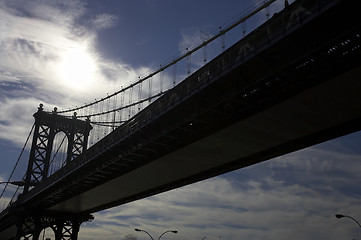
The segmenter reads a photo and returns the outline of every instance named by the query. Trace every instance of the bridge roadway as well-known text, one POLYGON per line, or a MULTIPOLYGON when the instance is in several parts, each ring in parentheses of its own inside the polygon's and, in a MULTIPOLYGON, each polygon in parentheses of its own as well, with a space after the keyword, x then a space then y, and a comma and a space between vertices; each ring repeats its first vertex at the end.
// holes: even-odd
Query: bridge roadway
POLYGON ((90 148, 82 155, 19 198, 13 205, 0 214, 0 239, 8 239, 15 235, 15 215, 32 212, 42 212, 68 214, 87 214, 123 204, 263 161, 356 131, 361 130, 361 59, 360 55, 361 35, 360 18, 355 1, 317 1, 304 0, 293 3, 290 7, 275 15, 268 21, 147 107, 132 119, 90 148))

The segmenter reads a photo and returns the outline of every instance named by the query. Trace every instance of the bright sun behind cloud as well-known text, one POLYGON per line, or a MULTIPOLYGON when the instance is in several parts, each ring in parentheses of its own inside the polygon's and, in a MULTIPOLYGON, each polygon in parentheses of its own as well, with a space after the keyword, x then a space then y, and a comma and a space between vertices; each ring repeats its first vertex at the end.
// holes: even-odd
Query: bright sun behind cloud
POLYGON ((88 53, 85 48, 80 47, 76 47, 78 48, 73 48, 65 51, 61 58, 61 60, 57 67, 57 73, 60 80, 64 85, 70 88, 78 90, 83 90, 89 87, 94 80, 95 75, 96 65, 94 60, 90 53, 88 53))

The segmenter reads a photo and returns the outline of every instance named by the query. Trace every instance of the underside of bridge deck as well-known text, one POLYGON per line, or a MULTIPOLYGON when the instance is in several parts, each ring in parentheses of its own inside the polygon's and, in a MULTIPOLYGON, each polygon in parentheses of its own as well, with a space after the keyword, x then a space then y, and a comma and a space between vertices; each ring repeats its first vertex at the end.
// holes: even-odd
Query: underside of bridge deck
POLYGON ((335 5, 324 9, 317 9, 314 14, 302 17, 292 27, 286 28, 282 25, 283 31, 272 38, 266 34, 267 40, 259 46, 254 45, 249 54, 244 55, 243 47, 270 30, 277 22, 290 17, 292 13, 283 12, 229 49, 149 106, 131 120, 88 149, 86 153, 80 156, 19 199, 18 204, 29 209, 44 209, 56 213, 87 214, 113 207, 257 163, 356 131, 361 130, 361 31, 359 13, 346 1, 335 1, 335 5), (347 14, 348 18, 336 17, 347 14))
MULTIPOLYGON (((240 50, 243 43, 238 43, 215 59, 150 106, 123 127, 130 131, 119 134, 115 131, 84 155, 91 160, 45 191, 25 203, 28 207, 45 206, 52 211, 89 213, 115 206, 253 164, 343 135, 360 129, 361 114, 359 107, 361 103, 360 59, 360 26, 357 13, 352 13, 347 5, 342 1, 335 7, 331 8, 316 17, 311 15, 299 20, 293 29, 291 28, 260 46, 243 59, 240 50), (347 12, 350 17, 341 19, 334 16, 347 12), (107 147, 105 152, 101 144, 107 147), (194 86, 194 91, 188 90, 194 86)), ((263 32, 264 28, 260 27, 254 34, 258 38, 263 32)), ((273 26, 271 20, 267 29, 273 26)), ((242 41, 253 41, 247 38, 242 41)))

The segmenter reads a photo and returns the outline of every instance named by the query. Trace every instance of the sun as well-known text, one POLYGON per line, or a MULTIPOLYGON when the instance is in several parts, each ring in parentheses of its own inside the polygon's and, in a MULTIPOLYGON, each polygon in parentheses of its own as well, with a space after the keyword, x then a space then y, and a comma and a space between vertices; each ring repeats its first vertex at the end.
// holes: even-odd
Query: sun
POLYGON ((73 48, 66 51, 62 54, 60 63, 58 64, 57 71, 58 76, 60 79, 61 83, 65 85, 70 88, 78 90, 83 90, 90 86, 90 85, 94 80, 95 71, 96 65, 94 60, 90 53, 89 53, 83 48, 79 47, 77 48, 73 48))

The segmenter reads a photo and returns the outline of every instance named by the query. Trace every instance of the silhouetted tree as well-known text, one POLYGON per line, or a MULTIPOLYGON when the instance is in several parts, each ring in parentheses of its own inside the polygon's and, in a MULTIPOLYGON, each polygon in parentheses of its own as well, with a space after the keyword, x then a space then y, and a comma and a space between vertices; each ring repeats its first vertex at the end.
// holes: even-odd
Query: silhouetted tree
POLYGON ((137 237, 132 234, 127 234, 121 239, 124 240, 137 240, 137 237))

